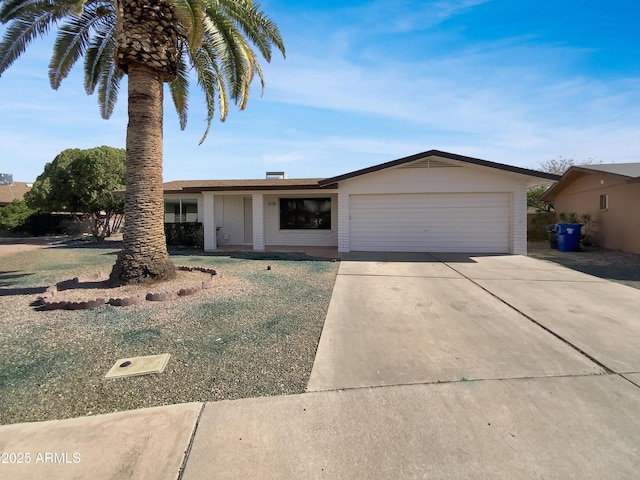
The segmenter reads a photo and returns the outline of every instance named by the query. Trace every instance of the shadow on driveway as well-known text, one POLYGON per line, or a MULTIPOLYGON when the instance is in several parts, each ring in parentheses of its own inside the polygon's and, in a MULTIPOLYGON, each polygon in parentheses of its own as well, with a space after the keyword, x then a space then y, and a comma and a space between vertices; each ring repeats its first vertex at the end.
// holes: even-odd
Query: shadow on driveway
POLYGON ((597 248, 589 248, 579 252, 562 252, 549 248, 548 243, 528 243, 528 255, 533 258, 549 261, 580 272, 640 289, 640 255, 627 252, 597 248))

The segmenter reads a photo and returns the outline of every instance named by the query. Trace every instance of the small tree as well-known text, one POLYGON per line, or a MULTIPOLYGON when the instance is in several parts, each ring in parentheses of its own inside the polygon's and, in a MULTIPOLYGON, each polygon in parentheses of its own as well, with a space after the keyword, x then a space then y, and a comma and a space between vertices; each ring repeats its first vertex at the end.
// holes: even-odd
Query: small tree
MULTIPOLYGON (((529 188, 527 192, 527 203, 528 207, 536 209, 537 212, 549 212, 554 211, 553 203, 542 201, 541 200, 542 195, 547 191, 548 187, 545 185, 537 185, 529 188)), ((576 165, 575 160, 571 158, 565 158, 560 156, 556 159, 547 160, 540 163, 539 170, 561 176, 572 166, 576 165)), ((582 165, 593 164, 593 159, 589 159, 580 163, 582 165)))
POLYGON ((103 146, 87 150, 75 149, 64 150, 51 162, 46 164, 43 172, 34 183, 32 190, 25 195, 25 200, 30 207, 48 212, 68 212, 81 218, 86 218, 90 220, 92 235, 99 242, 110 236, 120 225, 124 206, 122 197, 113 194, 114 190, 123 189, 125 182, 125 150, 103 146))
MULTIPOLYGON (((560 155, 557 159, 553 159, 540 162, 540 170, 544 172, 551 173, 557 175, 562 175, 572 166, 577 165, 573 158, 565 158, 560 155)), ((583 165, 593 164, 593 159, 587 159, 579 164, 583 165)))
POLYGON ((547 191, 549 185, 537 185, 528 188, 527 193, 527 206, 530 208, 534 208, 538 213, 551 212, 554 210, 552 203, 543 201, 541 199, 542 195, 547 191))

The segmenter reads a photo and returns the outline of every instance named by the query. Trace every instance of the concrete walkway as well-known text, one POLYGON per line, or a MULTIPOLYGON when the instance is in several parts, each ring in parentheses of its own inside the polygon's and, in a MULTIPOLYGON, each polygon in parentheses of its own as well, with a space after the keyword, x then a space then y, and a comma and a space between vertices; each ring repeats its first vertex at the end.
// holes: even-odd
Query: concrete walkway
POLYGON ((351 254, 343 257, 306 394, 179 405, 85 418, 0 427, 0 452, 30 454, 30 463, 16 464, 16 455, 0 465, 0 478, 11 478, 288 479, 471 478, 636 478, 640 465, 640 291, 537 260, 518 256, 475 256, 452 254, 351 254))

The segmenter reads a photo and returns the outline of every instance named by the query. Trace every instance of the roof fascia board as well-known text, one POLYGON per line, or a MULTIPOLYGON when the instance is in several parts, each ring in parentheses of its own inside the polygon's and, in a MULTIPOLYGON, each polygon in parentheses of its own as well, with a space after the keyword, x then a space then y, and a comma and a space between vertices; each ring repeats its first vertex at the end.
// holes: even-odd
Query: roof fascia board
POLYGON ((592 175, 599 172, 588 169, 572 166, 563 174, 559 181, 550 187, 540 198, 543 201, 553 201, 557 195, 574 181, 587 175, 592 175))
POLYGON ((560 180, 542 195, 541 200, 546 201, 553 201, 557 195, 565 189, 571 183, 581 177, 588 175, 593 175, 612 176, 619 179, 623 179, 629 184, 640 183, 640 177, 628 177, 630 176, 605 171, 592 168, 586 168, 579 166, 571 166, 564 174, 560 180))
POLYGON ((571 170, 579 171, 588 174, 596 174, 612 176, 621 177, 628 179, 633 179, 634 177, 627 175, 595 169, 596 168, 586 168, 579 166, 571 166, 565 173, 565 175, 571 170))
MULTIPOLYGON (((198 187, 185 187, 177 193, 193 193, 216 192, 232 192, 236 193, 241 192, 252 192, 254 193, 262 191, 266 192, 283 191, 283 192, 290 191, 313 190, 325 192, 337 188, 337 184, 329 184, 325 186, 313 185, 295 185, 285 186, 279 185, 267 186, 263 185, 259 186, 220 186, 198 187)), ((174 191, 166 191, 163 193, 174 193, 174 191)))
POLYGON ((338 176, 318 181, 320 185, 335 183, 363 175, 376 172, 433 156, 435 156, 464 163, 486 167, 523 175, 531 177, 535 177, 548 180, 557 181, 562 177, 548 173, 489 161, 460 155, 436 150, 430 150, 424 152, 377 165, 338 176))

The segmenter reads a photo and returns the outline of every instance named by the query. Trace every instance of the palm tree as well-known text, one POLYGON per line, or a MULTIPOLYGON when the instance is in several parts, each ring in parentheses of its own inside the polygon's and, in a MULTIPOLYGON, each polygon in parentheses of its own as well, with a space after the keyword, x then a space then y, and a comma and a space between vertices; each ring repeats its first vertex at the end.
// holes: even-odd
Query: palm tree
POLYGON ((183 130, 186 126, 189 86, 194 79, 203 90, 207 107, 207 126, 201 141, 206 137, 217 109, 223 122, 227 114, 230 99, 242 110, 246 106, 250 87, 256 73, 264 89, 264 81, 254 48, 269 62, 274 45, 284 56, 285 50, 277 25, 249 0, 1 0, 0 21, 8 25, 0 46, 0 76, 25 50, 33 40, 46 34, 54 27, 58 29, 49 71, 50 85, 56 90, 79 58, 84 57, 84 86, 89 95, 97 88, 102 118, 109 119, 116 102, 120 83, 126 73, 128 80, 128 122, 126 144, 126 164, 125 223, 122 249, 111 273, 113 283, 137 283, 155 279, 169 279, 176 270, 168 257, 163 224, 162 154, 163 91, 165 82, 169 83, 170 92, 183 130))

